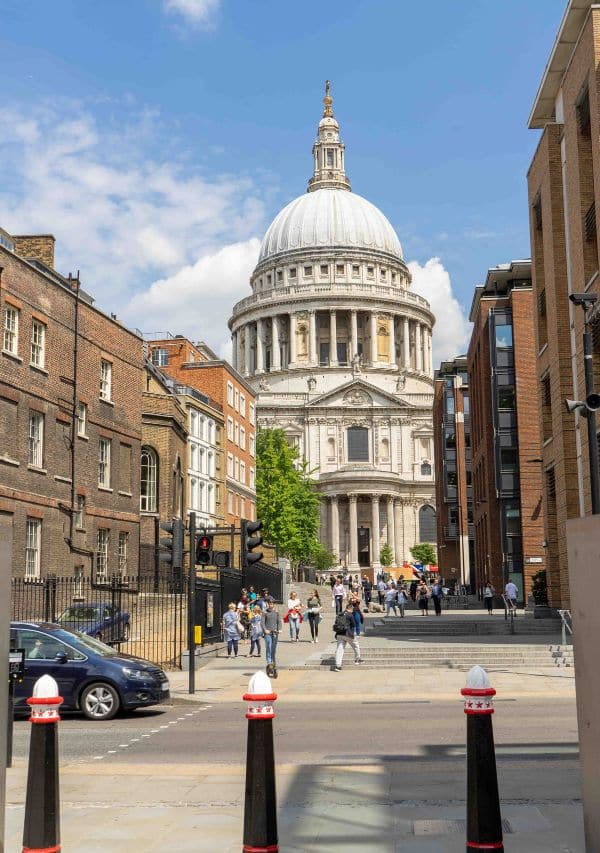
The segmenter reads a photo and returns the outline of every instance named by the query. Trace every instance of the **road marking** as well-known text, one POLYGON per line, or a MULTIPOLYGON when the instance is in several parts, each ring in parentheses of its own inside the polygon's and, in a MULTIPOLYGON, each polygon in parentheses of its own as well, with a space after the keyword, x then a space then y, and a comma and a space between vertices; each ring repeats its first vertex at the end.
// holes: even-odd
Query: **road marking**
POLYGON ((119 747, 122 748, 128 748, 129 746, 129 744, 120 744, 119 747))
POLYGON ((155 729, 151 730, 151 733, 158 733, 159 731, 159 729, 155 729))
POLYGON ((134 743, 139 741, 139 738, 132 738, 130 741, 130 743, 134 743))
POLYGON ((113 750, 115 749, 111 750, 108 750, 108 754, 116 754, 117 750, 113 750))
POLYGON ((99 756, 95 756, 94 755, 93 760, 101 760, 105 757, 101 755, 99 756))

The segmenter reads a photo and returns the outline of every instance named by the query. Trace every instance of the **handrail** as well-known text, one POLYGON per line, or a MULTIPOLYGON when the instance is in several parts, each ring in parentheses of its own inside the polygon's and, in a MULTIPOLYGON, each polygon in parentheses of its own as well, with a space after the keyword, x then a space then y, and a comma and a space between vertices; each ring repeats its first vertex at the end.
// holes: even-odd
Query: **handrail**
POLYGON ((514 626, 514 609, 504 594, 500 594, 504 604, 505 617, 505 621, 507 621, 510 613, 510 623, 511 621, 510 629, 510 633, 513 634, 515 633, 514 626))
POLYGON ((567 629, 571 636, 573 635, 572 622, 572 618, 571 611, 567 610, 559 609, 558 612, 561 618, 562 645, 566 645, 566 633, 567 629))

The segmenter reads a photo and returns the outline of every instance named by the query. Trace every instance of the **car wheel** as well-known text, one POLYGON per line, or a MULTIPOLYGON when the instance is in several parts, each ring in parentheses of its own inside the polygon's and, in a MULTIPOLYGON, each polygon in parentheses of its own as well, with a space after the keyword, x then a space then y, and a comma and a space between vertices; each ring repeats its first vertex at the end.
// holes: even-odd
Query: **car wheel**
POLYGON ((115 716, 120 706, 120 699, 118 693, 111 685, 104 683, 94 683, 85 688, 81 696, 80 703, 80 709, 87 719, 98 721, 99 720, 110 720, 115 716))
POLYGON ((123 627, 122 636, 122 640, 125 642, 129 640, 130 636, 130 625, 129 623, 125 623, 123 627))

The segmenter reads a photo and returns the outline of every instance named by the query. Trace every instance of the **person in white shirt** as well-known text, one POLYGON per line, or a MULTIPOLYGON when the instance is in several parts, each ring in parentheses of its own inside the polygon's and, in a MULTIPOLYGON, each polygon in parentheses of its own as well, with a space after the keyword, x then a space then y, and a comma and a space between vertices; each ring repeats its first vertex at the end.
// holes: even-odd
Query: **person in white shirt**
POLYGON ((299 638, 300 625, 302 620, 301 614, 302 610, 302 604, 298 597, 296 592, 291 592, 288 601, 288 612, 284 621, 287 621, 289 625, 290 635, 291 642, 298 642, 299 638))
POLYGON ((516 615, 518 594, 518 589, 516 585, 510 580, 505 587, 505 595, 507 600, 515 615, 516 615))
POLYGON ((335 584, 332 589, 332 597, 335 604, 335 609, 336 615, 343 612, 343 600, 345 596, 345 586, 344 588, 342 577, 338 576, 335 584))

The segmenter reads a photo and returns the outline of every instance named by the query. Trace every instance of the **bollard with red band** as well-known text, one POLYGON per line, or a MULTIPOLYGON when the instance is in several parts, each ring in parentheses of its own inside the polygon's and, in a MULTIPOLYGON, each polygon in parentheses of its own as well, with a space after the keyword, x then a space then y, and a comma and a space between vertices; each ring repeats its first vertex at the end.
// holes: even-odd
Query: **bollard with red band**
POLYGON ((59 763, 57 722, 61 719, 58 712, 63 700, 58 694, 58 685, 50 675, 44 675, 35 682, 33 696, 26 700, 31 709, 30 721, 32 724, 30 746, 23 840, 23 853, 57 853, 61 850, 60 839, 59 763))
POLYGON ((279 849, 278 842, 274 750, 272 721, 275 716, 273 703, 278 697, 272 690, 271 682, 265 673, 259 671, 250 680, 248 691, 242 698, 248 703, 246 717, 248 721, 247 756, 244 816, 243 853, 277 853, 279 849))
POLYGON ((467 834, 466 849, 467 853, 475 851, 504 851, 501 817, 492 722, 494 689, 490 686, 488 675, 482 667, 474 666, 467 675, 467 686, 460 691, 465 700, 464 711, 467 716, 467 834))

